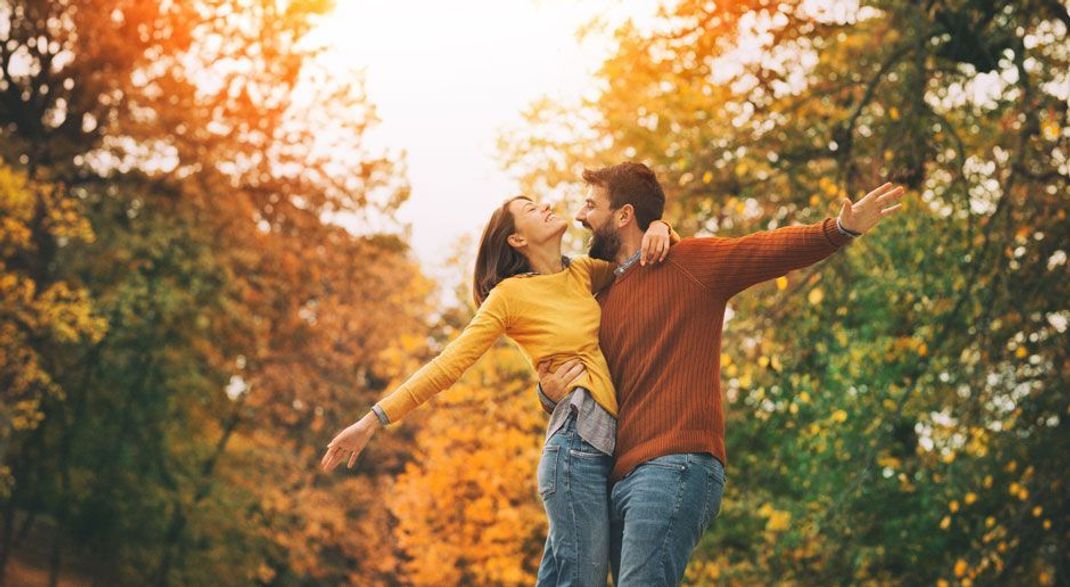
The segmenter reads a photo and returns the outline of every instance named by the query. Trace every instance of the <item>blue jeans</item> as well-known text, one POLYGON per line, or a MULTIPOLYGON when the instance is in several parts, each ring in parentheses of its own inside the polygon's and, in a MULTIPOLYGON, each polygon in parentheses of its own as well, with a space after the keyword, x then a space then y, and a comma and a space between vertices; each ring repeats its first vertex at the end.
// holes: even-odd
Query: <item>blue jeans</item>
POLYGON ((547 440, 537 469, 538 487, 549 522, 549 530, 537 578, 536 586, 591 586, 604 587, 607 583, 610 534, 608 482, 613 463, 612 457, 597 450, 576 433, 576 416, 573 412, 562 427, 547 440))
POLYGON ((678 453, 655 458, 640 465, 613 486, 611 493, 611 540, 610 555, 615 587, 647 587, 680 585, 691 554, 705 530, 720 513, 725 481, 724 469, 721 462, 708 453, 678 453))

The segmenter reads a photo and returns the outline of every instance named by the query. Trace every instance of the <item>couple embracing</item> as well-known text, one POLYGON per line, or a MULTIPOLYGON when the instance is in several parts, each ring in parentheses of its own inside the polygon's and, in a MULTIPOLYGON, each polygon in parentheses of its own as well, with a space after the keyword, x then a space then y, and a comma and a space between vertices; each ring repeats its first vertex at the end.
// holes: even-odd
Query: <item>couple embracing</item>
POLYGON ((853 204, 845 197, 839 216, 808 225, 786 227, 735 238, 711 237, 681 239, 661 219, 666 198, 653 170, 640 163, 628 162, 583 173, 589 192, 575 219, 592 232, 589 256, 564 257, 560 245, 568 223, 525 195, 511 198, 493 213, 479 245, 473 287, 478 309, 464 331, 437 356, 330 442, 320 464, 327 472, 346 460, 350 468, 377 429, 397 420, 455 382, 502 334, 515 341, 539 373, 539 400, 550 415, 543 452, 538 466, 537 485, 550 524, 536 585, 605 586, 610 571, 617 586, 679 585, 694 546, 719 512, 726 480, 723 408, 719 383, 722 327, 727 302, 743 289, 823 260, 900 208, 903 188, 886 183, 853 204))

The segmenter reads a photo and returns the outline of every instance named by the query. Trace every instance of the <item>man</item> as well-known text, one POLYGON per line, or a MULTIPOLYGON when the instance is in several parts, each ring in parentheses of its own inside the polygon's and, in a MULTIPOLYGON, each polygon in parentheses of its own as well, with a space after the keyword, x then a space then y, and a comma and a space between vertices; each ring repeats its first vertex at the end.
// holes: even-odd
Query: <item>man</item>
MULTIPOLYGON (((600 342, 617 390, 619 407, 610 497, 611 568, 617 587, 675 585, 681 582, 689 558, 704 530, 720 512, 727 460, 724 439, 724 420, 719 381, 722 327, 726 305, 733 296, 751 286, 821 261, 876 225, 880 219, 897 211, 905 189, 886 183, 853 204, 845 197, 839 215, 810 225, 786 227, 735 238, 710 237, 685 239, 660 255, 666 261, 649 265, 638 254, 646 226, 663 215, 665 196, 653 172, 643 164, 630 162, 583 173, 589 197, 575 218, 593 233, 590 255, 619 263, 617 281, 598 296, 602 311, 600 342)), ((540 392, 544 407, 550 410, 568 387, 565 375, 572 366, 566 363, 554 374, 540 368, 540 392)))

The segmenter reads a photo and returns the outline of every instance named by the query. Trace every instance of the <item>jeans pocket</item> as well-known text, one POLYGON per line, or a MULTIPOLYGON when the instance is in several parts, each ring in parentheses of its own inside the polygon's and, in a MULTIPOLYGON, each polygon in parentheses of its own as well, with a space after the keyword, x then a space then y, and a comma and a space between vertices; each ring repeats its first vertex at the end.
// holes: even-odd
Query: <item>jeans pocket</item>
POLYGON ((688 461, 686 454, 672 454, 654 458, 643 463, 639 466, 649 466, 667 469, 681 472, 686 470, 688 461))
MULTIPOLYGON (((707 470, 706 491, 703 521, 703 529, 708 528, 709 525, 720 516, 722 510, 724 489, 725 485, 723 470, 720 466, 715 466, 714 470, 707 470)), ((719 465, 719 461, 715 461, 715 465, 719 465)))
POLYGON ((556 491, 557 483, 557 474, 560 446, 557 445, 553 446, 545 446, 537 470, 537 481, 539 495, 544 499, 551 495, 556 491))

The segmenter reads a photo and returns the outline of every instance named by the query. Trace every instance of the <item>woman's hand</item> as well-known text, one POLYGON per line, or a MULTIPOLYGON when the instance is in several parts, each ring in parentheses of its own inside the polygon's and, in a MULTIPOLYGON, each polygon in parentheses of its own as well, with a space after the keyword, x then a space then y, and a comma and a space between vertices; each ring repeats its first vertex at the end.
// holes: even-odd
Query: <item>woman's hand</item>
POLYGON ((327 446, 327 450, 321 460, 321 467, 326 472, 330 472, 339 464, 348 458, 347 468, 352 468, 361 452, 381 424, 374 413, 369 413, 360 420, 346 428, 333 438, 327 446))
POLYGON ((656 220, 650 224, 642 239, 640 258, 640 263, 644 266, 649 262, 662 262, 670 250, 670 228, 668 224, 660 220, 656 220))

